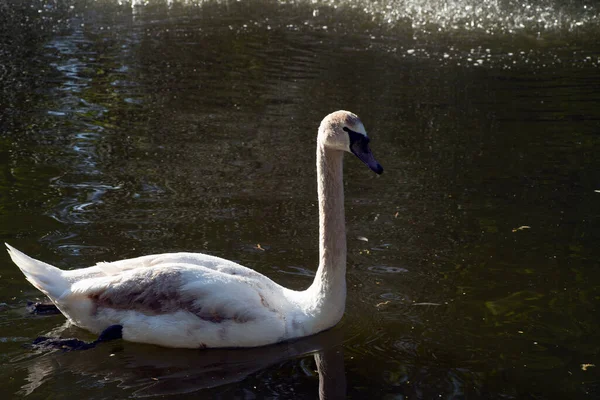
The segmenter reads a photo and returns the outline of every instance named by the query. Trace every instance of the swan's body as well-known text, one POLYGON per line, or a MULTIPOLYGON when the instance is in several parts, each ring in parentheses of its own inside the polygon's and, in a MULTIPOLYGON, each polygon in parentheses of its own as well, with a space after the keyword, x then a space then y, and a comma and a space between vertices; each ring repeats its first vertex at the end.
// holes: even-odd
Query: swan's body
POLYGON ((356 115, 345 111, 328 114, 319 127, 317 150, 317 165, 320 232, 320 262, 313 284, 305 291, 294 291, 281 286, 258 272, 221 258, 195 253, 171 253, 146 256, 69 271, 64 271, 30 257, 7 245, 11 257, 32 284, 48 296, 65 316, 75 325, 99 333, 111 325, 121 325, 124 340, 174 347, 196 348, 217 347, 254 347, 314 334, 334 326, 344 314, 346 291, 346 246, 342 182, 343 152, 352 152, 378 174, 383 170, 370 153, 364 127, 356 115))

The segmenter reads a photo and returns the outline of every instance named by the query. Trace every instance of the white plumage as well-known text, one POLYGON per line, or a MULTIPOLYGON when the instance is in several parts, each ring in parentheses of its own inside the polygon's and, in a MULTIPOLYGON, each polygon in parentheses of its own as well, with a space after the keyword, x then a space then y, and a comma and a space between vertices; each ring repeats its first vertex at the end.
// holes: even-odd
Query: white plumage
POLYGON ((319 127, 317 150, 317 163, 320 227, 320 263, 314 282, 306 291, 294 291, 281 286, 257 272, 222 258, 196 253, 168 253, 100 264, 84 269, 64 271, 30 257, 7 244, 10 256, 33 285, 49 297, 63 314, 75 325, 99 333, 111 325, 121 325, 124 340, 174 347, 195 348, 218 347, 254 347, 314 334, 333 326, 340 320, 344 312, 346 291, 345 277, 346 263, 346 246, 343 201, 342 162, 344 152, 352 152, 378 174, 383 171, 370 152, 364 127, 356 115, 345 111, 328 114, 319 127))

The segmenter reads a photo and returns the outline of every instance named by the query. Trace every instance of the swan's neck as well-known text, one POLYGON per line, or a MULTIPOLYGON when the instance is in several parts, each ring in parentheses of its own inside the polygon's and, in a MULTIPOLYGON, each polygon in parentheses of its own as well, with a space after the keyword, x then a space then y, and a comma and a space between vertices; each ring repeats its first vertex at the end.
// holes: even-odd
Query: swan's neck
POLYGON ((317 314, 324 319, 323 323, 332 325, 338 322, 344 312, 346 293, 345 275, 346 271, 346 240, 344 206, 343 175, 343 151, 328 149, 319 143, 317 147, 317 168, 319 219, 319 266, 313 283, 309 290, 317 308, 317 314))

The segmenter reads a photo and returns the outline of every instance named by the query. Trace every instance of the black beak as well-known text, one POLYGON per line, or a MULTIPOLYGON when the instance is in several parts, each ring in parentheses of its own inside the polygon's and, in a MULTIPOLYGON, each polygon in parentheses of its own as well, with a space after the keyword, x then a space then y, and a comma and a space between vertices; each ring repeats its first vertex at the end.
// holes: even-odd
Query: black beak
POLYGON ((378 174, 383 174, 383 167, 377 162, 372 154, 368 144, 369 144, 370 139, 366 136, 357 132, 355 132, 345 127, 343 129, 348 133, 350 140, 350 149, 352 153, 356 156, 373 171, 378 174))

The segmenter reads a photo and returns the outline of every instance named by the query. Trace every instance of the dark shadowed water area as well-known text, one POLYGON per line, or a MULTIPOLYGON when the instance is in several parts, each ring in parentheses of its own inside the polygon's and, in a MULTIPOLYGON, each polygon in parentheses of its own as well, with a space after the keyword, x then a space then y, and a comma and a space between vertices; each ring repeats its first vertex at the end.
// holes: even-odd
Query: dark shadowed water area
POLYGON ((346 109, 358 113, 371 137, 371 149, 386 171, 377 177, 355 158, 345 161, 346 214, 348 235, 348 297, 345 317, 335 329, 303 340, 250 350, 176 350, 119 341, 78 352, 39 351, 26 346, 42 333, 93 341, 93 335, 65 324, 65 317, 31 315, 26 302, 42 298, 2 250, 0 254, 0 392, 1 398, 62 399, 104 399, 171 395, 177 398, 224 398, 533 399, 600 398, 600 8, 592 1, 349 0, 331 1, 119 1, 0 0, 0 240, 61 268, 70 269, 151 253, 197 251, 232 259, 294 289, 306 288, 314 275, 318 257, 315 156, 316 130, 321 119, 333 110, 346 109))

